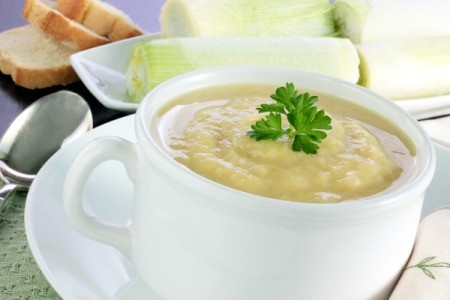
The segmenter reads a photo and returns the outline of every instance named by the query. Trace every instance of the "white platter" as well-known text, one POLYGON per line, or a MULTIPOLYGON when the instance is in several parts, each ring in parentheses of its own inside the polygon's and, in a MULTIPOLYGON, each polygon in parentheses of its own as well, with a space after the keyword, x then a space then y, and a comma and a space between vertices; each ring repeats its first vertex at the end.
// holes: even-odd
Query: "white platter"
MULTIPOLYGON (((108 123, 89 132, 78 140, 62 149, 48 161, 38 174, 28 194, 25 212, 25 226, 30 248, 38 264, 46 278, 63 299, 141 299, 156 300, 160 298, 147 288, 139 276, 133 263, 112 247, 94 241, 84 237, 72 228, 66 216, 62 201, 62 192, 63 184, 68 168, 79 149, 89 141, 102 136, 115 135, 135 142, 134 115, 108 123)), ((127 177, 124 169, 118 162, 106 162, 98 167, 89 179, 86 187, 84 204, 90 215, 119 224, 127 224, 130 220, 132 200, 132 186, 127 177)), ((436 143, 437 159, 437 170, 436 175, 427 193, 423 211, 423 216, 441 207, 450 205, 450 186, 448 182, 448 173, 450 169, 450 151, 436 143)))
MULTIPOLYGON (((135 112, 139 104, 130 102, 125 86, 125 72, 131 49, 135 42, 161 38, 160 33, 156 33, 121 41, 79 52, 71 56, 71 63, 81 80, 93 95, 106 107, 116 110, 126 112, 135 112)), ((450 114, 450 95, 424 98, 401 100, 395 102, 418 119, 423 119, 450 114)))
POLYGON ((93 95, 106 107, 116 110, 126 112, 135 112, 139 104, 130 102, 125 86, 125 72, 131 49, 134 44, 140 41, 151 40, 151 39, 160 38, 160 34, 156 33, 132 38, 83 51, 73 54, 70 59, 73 67, 84 84, 93 95))

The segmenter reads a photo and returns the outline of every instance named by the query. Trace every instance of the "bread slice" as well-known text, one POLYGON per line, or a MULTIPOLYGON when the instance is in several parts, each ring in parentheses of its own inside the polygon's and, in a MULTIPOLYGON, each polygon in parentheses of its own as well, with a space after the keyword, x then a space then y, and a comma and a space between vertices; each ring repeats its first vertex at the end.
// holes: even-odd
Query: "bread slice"
MULTIPOLYGON (((56 3, 52 1, 41 0, 26 0, 23 11, 23 15, 29 22, 49 35, 67 46, 76 50, 83 50, 108 43, 110 40, 96 33, 76 22, 66 17, 55 9, 56 3)), ((101 22, 101 18, 97 21, 101 22)))
POLYGON ((136 24, 124 13, 116 8, 106 3, 99 0, 57 0, 57 7, 60 12, 69 18, 80 23, 88 28, 101 35, 106 36, 113 41, 115 41, 137 36, 144 34, 144 31, 136 24))
POLYGON ((76 73, 71 66, 69 58, 75 51, 59 43, 31 25, 24 26, 12 29, 0 33, 0 71, 5 74, 11 75, 13 80, 16 84, 29 89, 42 88, 49 87, 55 85, 66 85, 78 80, 76 73))

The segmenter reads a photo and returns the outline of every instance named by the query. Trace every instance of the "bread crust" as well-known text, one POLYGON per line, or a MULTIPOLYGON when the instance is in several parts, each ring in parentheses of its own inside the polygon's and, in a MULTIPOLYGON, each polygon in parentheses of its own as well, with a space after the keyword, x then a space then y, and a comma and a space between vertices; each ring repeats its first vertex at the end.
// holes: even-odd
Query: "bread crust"
POLYGON ((59 11, 66 16, 81 23, 83 25, 101 35, 106 36, 113 41, 116 41, 144 34, 144 31, 137 25, 125 14, 123 12, 112 6, 99 0, 57 0, 57 6, 59 11))
POLYGON ((108 43, 111 40, 99 35, 76 22, 66 17, 56 10, 51 7, 55 4, 51 1, 46 1, 46 4, 38 0, 26 0, 22 15, 32 24, 41 29, 41 30, 72 49, 79 50, 83 50, 108 43))
POLYGON ((0 71, 5 74, 11 76, 15 84, 30 89, 44 88, 56 85, 66 85, 79 80, 78 76, 72 67, 69 60, 70 54, 74 52, 57 43, 58 42, 45 35, 31 25, 14 28, 0 33, 0 71), (50 53, 49 55, 57 56, 51 64, 42 57, 44 52, 52 51, 59 52, 54 50, 60 50, 59 53, 50 53), (24 53, 34 53, 33 59, 40 63, 32 63, 24 59, 24 53), (44 50, 40 51, 36 51, 35 46, 40 43, 44 50))
POLYGON ((123 19, 118 19, 114 24, 113 28, 109 34, 107 35, 110 40, 115 41, 134 37, 139 36, 144 34, 144 31, 136 27, 132 26, 131 27, 129 22, 123 19))
POLYGON ((71 83, 78 81, 79 79, 74 69, 70 66, 63 66, 50 70, 34 69, 30 69, 19 67, 14 68, 11 74, 12 80, 18 85, 30 89, 39 89, 59 85, 65 86, 71 83))
POLYGON ((70 19, 71 19, 79 23, 82 23, 85 14, 88 10, 90 5, 90 1, 88 0, 79 0, 77 1, 58 1, 56 2, 58 11, 59 11, 64 15, 70 19))

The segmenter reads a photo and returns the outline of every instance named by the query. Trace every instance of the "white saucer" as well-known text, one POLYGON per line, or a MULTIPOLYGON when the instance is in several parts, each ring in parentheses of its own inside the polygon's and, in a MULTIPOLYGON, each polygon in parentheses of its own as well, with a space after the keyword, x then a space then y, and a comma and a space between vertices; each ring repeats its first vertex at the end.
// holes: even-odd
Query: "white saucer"
MULTIPOLYGON (((100 136, 115 135, 135 142, 134 127, 134 116, 128 116, 97 128, 88 133, 78 140, 62 149, 48 161, 38 174, 28 194, 25 212, 25 226, 30 248, 38 264, 46 278, 63 299, 142 299, 155 300, 160 298, 151 291, 140 278, 133 263, 112 247, 87 239, 72 228, 66 216, 62 201, 62 186, 67 171, 74 157, 81 147, 89 141, 100 136)), ((128 223, 130 219, 132 186, 125 174, 124 168, 117 162, 107 162, 97 168, 88 181, 85 193, 85 207, 92 215, 119 224, 128 223)), ((450 205, 450 186, 447 179, 450 166, 450 151, 436 144, 437 158, 437 170, 436 175, 428 192, 424 206, 423 216, 440 207, 450 205)))
MULTIPOLYGON (((75 142, 65 147, 52 157, 40 171, 32 185, 27 197, 25 212, 25 225, 27 236, 31 250, 40 268, 49 282, 63 299, 144 299, 155 300, 160 298, 153 294, 141 281, 133 265, 128 259, 115 249, 84 237, 72 228, 66 216, 62 201, 62 190, 64 178, 72 160, 81 147, 89 141, 99 136, 112 135, 120 136, 135 142, 134 127, 134 116, 128 116, 95 129, 85 135, 75 142)), ((119 224, 128 222, 130 218, 132 186, 128 179, 122 166, 115 162, 108 162, 103 164, 96 169, 89 180, 85 195, 85 206, 91 214, 119 224)))

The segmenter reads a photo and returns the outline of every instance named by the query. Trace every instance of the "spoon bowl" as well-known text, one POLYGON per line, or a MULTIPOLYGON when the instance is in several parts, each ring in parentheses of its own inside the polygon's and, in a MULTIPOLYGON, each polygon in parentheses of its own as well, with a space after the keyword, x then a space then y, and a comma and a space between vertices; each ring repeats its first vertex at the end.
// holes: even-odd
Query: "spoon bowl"
POLYGON ((2 181, 6 181, 0 192, 0 204, 17 187, 29 187, 36 174, 47 160, 64 145, 72 141, 91 129, 93 125, 92 114, 86 101, 80 95, 67 91, 60 91, 41 98, 24 110, 13 122, 5 133, 0 142, 0 169, 2 181))

